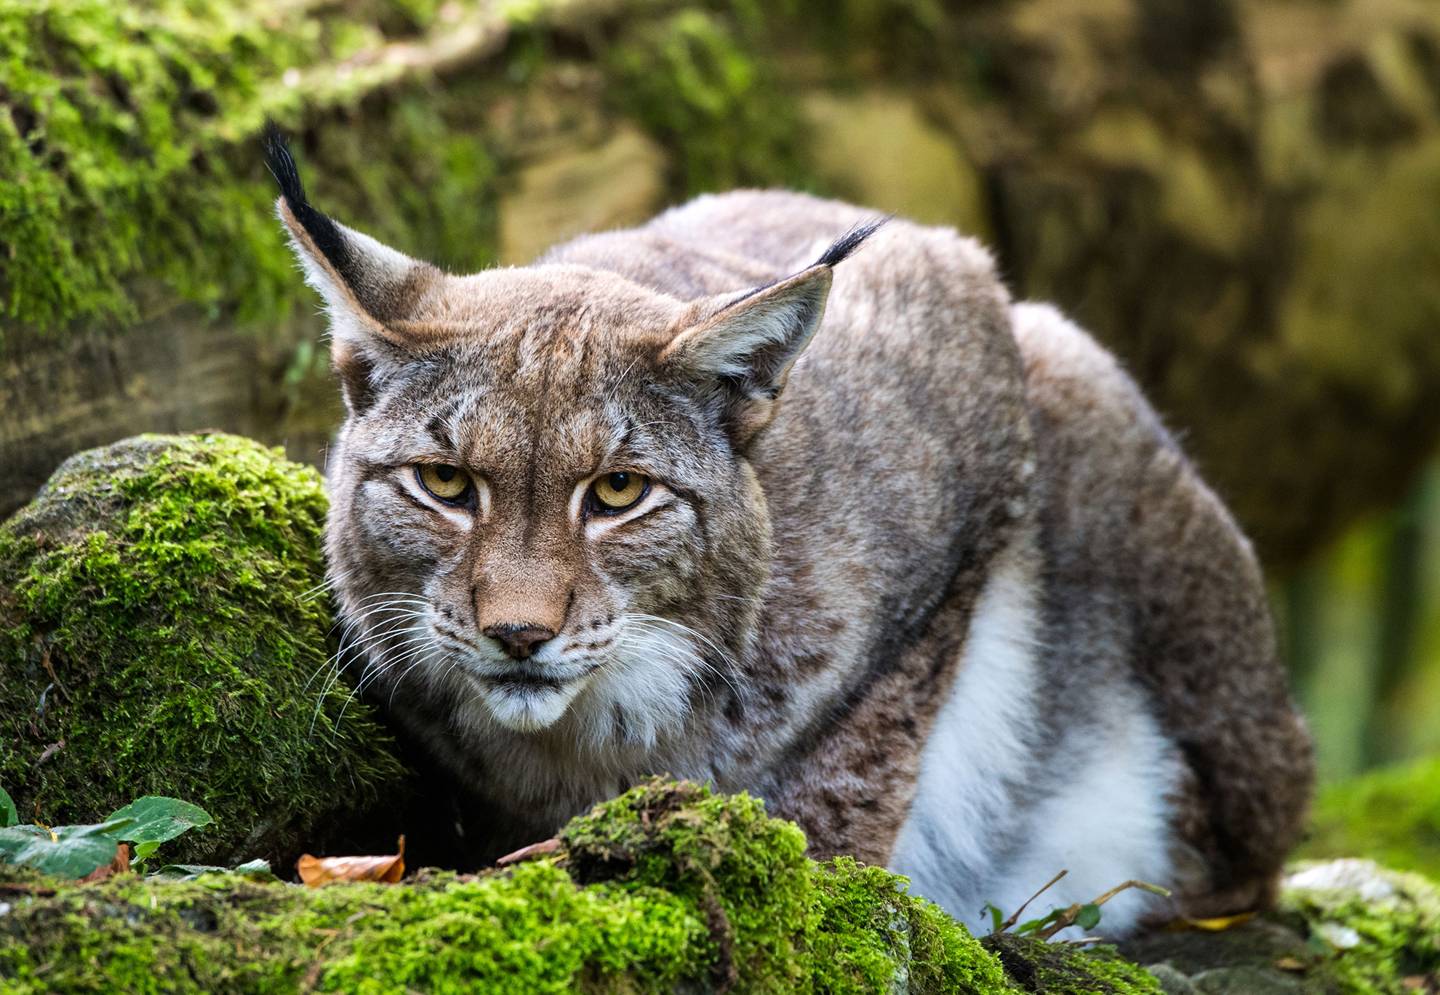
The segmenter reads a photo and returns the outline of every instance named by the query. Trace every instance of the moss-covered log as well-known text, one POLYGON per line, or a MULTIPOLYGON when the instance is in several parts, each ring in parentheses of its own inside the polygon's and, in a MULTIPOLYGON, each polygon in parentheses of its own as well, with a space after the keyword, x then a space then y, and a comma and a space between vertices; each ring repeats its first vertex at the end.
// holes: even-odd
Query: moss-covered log
POLYGON ((0 868, 0 990, 8 994, 105 990, 145 992, 572 992, 898 992, 967 995, 1192 995, 1196 993, 1400 995, 1440 983, 1440 892, 1418 876, 1392 874, 1360 860, 1308 865, 1292 874, 1279 911, 1225 931, 1162 932, 1115 948, 1056 943, 1005 933, 977 940, 932 905, 907 894, 902 878, 843 859, 821 864, 804 857, 804 838, 793 825, 766 817, 761 803, 745 796, 717 796, 695 785, 658 782, 644 784, 574 821, 539 856, 472 877, 423 870, 399 885, 338 884, 312 889, 221 873, 190 880, 120 876, 93 885, 68 884, 0 868))
POLYGON ((314 890, 220 874, 182 883, 122 876, 96 885, 66 885, 26 876, 0 880, 0 989, 9 992, 133 991, 562 992, 576 991, 901 992, 991 995, 1041 990, 1061 994, 1159 995, 1159 988, 1144 970, 1106 954, 1021 941, 1016 956, 996 957, 938 909, 906 894, 903 879, 843 859, 821 865, 804 857, 804 836, 791 824, 765 817, 762 804, 745 796, 716 796, 694 785, 654 782, 635 789, 569 824, 556 851, 507 869, 469 877, 427 872, 402 885, 340 884, 314 890), (1009 980, 1001 962, 1022 966, 1040 954, 1065 980, 1041 989, 1009 980))
POLYGON ((0 527, 0 784, 13 795, 24 820, 46 824, 91 823, 145 793, 177 796, 208 809, 217 822, 166 847, 169 859, 208 862, 293 854, 302 837, 339 826, 380 798, 401 795, 405 781, 388 737, 332 673, 327 638, 331 628, 320 538, 327 504, 318 474, 248 440, 221 435, 143 437, 77 455, 65 463, 31 504, 0 527))

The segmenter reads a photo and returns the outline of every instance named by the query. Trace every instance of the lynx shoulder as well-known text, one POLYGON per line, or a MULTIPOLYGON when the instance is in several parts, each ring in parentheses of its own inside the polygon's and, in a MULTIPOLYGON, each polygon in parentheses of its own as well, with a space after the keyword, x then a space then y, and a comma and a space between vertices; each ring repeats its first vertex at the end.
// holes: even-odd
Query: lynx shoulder
POLYGON ((328 556, 350 664, 362 686, 485 813, 466 829, 480 856, 542 837, 571 815, 653 772, 754 792, 805 829, 816 855, 847 853, 909 873, 916 889, 974 924, 985 902, 1013 908, 1062 868, 1070 872, 1046 899, 1068 905, 1134 877, 1173 887, 1173 901, 1127 893, 1109 908, 1111 933, 1178 912, 1221 913, 1264 903, 1304 815, 1311 775, 1310 741, 1284 687, 1256 560, 1242 535, 1114 359, 1050 306, 1012 302, 987 253, 970 238, 798 194, 752 191, 700 198, 637 228, 578 238, 527 266, 453 276, 337 223, 309 204, 288 151, 273 134, 267 150, 282 191, 277 210, 330 317, 333 357, 348 411, 329 458, 328 556))

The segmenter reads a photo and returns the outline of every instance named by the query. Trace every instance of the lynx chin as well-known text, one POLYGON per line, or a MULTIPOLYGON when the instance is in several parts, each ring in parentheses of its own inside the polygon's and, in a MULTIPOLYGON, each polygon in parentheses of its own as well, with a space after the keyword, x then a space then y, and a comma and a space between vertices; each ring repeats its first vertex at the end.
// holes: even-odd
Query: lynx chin
POLYGON ((910 875, 914 889, 978 928, 986 901, 1011 910, 1060 870, 1070 872, 1037 906, 1082 902, 1131 877, 1170 886, 1171 900, 1129 891, 1107 907, 1103 930, 1113 936, 1176 914, 1222 914, 1266 903, 1303 819, 1312 780, 1311 746, 1278 664, 1262 581, 1251 547, 1115 359, 1050 305, 1013 302, 983 247, 962 235, 795 193, 748 191, 701 197, 633 229, 577 238, 528 265, 454 276, 340 224, 310 205, 286 145, 272 130, 266 152, 282 191, 277 207, 309 282, 324 298, 347 415, 329 456, 328 562, 352 669, 362 688, 474 802, 466 838, 486 856, 546 837, 565 819, 651 773, 664 773, 755 793, 806 830, 814 855, 850 854, 910 875))

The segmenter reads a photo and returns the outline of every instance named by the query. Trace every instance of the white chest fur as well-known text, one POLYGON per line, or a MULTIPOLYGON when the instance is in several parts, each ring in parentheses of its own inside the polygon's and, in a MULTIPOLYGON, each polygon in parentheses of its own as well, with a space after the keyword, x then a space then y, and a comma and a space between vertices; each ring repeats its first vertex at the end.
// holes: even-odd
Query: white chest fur
MULTIPOLYGON (((1171 873, 1168 798, 1178 772, 1173 746, 1161 736, 1138 691, 1124 683, 1105 693, 1103 714, 1085 715, 1042 751, 1036 749, 1037 731, 1046 720, 1037 715, 1036 689, 1044 674, 1035 571, 1030 557, 1011 551, 993 573, 979 599, 956 680, 925 747, 916 796, 891 856, 890 868, 911 878, 912 890, 935 901, 978 933, 989 929, 988 902, 1009 914, 1063 868, 1069 873, 1026 911, 1026 917, 1093 898, 1132 877, 1165 885, 1171 873), (1069 777, 1049 777, 1057 758, 1064 758, 1069 777)), ((1099 932, 1113 937, 1131 931, 1152 897, 1129 890, 1106 905, 1099 932)))

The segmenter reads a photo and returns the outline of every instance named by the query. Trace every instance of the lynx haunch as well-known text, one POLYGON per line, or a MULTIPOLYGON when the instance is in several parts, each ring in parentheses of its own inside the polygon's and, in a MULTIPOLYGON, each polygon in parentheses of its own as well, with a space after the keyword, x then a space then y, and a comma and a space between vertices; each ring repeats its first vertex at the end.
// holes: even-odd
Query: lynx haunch
POLYGON ((1151 918, 1228 912, 1265 902, 1302 820, 1312 777, 1309 739, 1288 695, 1251 547, 1118 364, 1086 334, 1046 304, 1013 303, 983 248, 960 235, 789 192, 741 192, 699 198, 634 229, 578 238, 527 266, 453 276, 336 223, 308 203, 288 150, 273 133, 266 146, 282 191, 278 209, 309 280, 325 300, 348 414, 329 457, 331 579, 361 686, 482 804, 493 850, 543 839, 567 818, 652 772, 753 792, 804 828, 816 855, 849 853, 910 875, 915 889, 975 925, 986 901, 1012 910, 1062 868, 1070 872, 1043 901, 1069 905, 1133 877, 1171 886, 1173 900, 1128 891, 1107 907, 1106 932, 1120 934, 1151 918))

